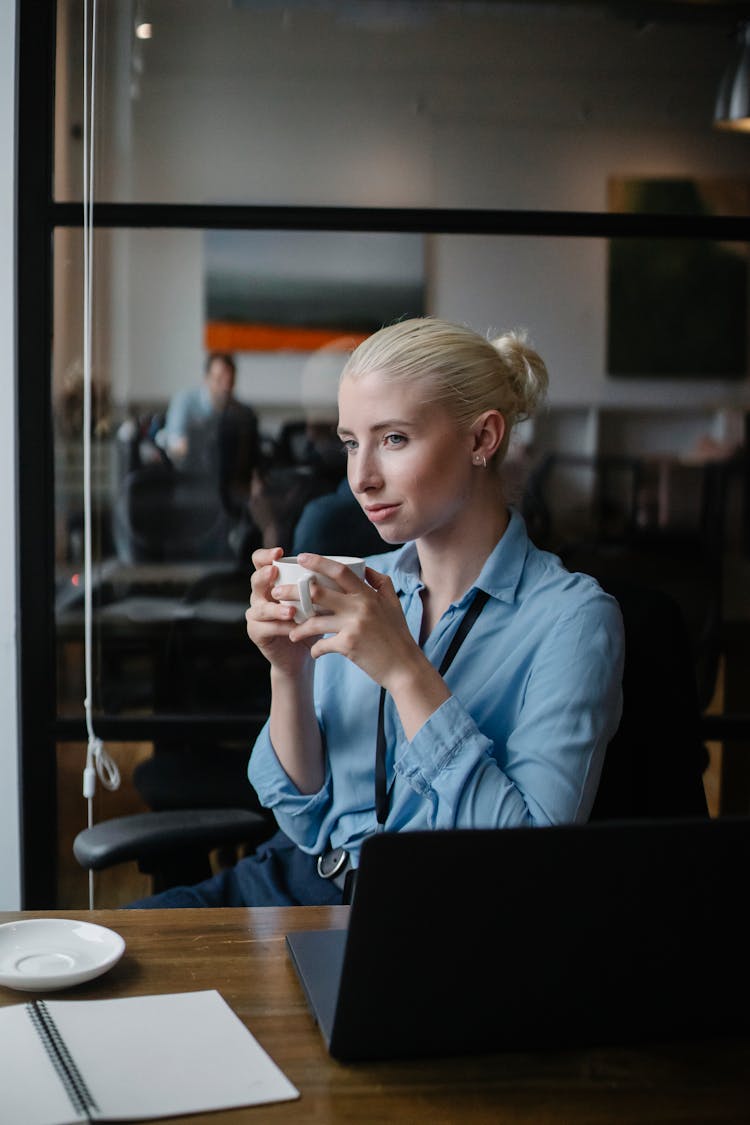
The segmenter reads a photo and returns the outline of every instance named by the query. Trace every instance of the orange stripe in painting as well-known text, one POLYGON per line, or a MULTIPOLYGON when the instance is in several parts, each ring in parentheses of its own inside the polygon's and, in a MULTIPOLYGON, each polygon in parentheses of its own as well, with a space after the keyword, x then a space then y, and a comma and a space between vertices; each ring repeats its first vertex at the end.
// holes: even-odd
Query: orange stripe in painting
POLYGON ((207 351, 266 351, 287 350, 312 351, 325 345, 334 345, 340 340, 340 351, 347 351, 367 337, 365 333, 347 333, 337 329, 311 328, 257 324, 243 324, 213 321, 206 324, 204 332, 204 343, 207 351))

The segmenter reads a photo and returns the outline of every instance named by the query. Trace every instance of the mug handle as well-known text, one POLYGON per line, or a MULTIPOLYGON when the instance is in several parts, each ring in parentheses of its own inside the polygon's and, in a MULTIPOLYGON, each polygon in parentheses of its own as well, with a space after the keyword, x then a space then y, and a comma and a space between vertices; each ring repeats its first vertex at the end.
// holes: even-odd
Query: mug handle
POLYGON ((314 577, 312 574, 308 574, 298 580, 299 599, 302 612, 305 619, 315 615, 316 611, 310 596, 310 584, 314 577))

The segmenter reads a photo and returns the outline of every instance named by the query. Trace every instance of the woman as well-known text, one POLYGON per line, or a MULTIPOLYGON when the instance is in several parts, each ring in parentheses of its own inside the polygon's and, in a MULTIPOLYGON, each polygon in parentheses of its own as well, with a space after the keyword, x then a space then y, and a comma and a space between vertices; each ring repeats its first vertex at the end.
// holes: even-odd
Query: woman
POLYGON ((344 872, 355 866, 363 839, 378 830, 517 826, 585 822, 593 804, 606 746, 620 720, 623 628, 617 604, 588 576, 567 573, 557 558, 531 545, 521 515, 506 505, 501 469, 513 424, 531 414, 546 392, 547 374, 542 358, 514 333, 490 342, 467 328, 428 318, 405 321, 378 331, 354 351, 341 374, 338 421, 352 492, 386 544, 404 544, 403 548, 370 558, 365 581, 321 555, 301 555, 304 566, 337 582, 335 591, 313 583, 312 598, 328 616, 294 624, 294 608, 281 604, 296 592, 277 583, 279 548, 256 550, 247 632, 271 664, 271 715, 252 752, 248 774, 264 805, 272 809, 282 831, 254 855, 200 887, 159 896, 153 905, 250 905, 341 902, 344 872), (463 620, 470 629, 447 670, 445 655, 463 620))

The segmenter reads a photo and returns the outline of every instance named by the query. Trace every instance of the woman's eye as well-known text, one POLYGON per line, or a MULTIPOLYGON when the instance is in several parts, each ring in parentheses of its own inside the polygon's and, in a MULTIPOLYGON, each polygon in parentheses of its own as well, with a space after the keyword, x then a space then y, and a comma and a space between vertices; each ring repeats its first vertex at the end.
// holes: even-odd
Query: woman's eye
POLYGON ((390 433, 385 435, 384 440, 384 444, 393 447, 399 447, 406 443, 406 438, 404 435, 396 433, 390 433))
POLYGON ((342 453, 347 454, 352 453, 356 449, 357 445, 356 441, 352 439, 342 440, 342 453))

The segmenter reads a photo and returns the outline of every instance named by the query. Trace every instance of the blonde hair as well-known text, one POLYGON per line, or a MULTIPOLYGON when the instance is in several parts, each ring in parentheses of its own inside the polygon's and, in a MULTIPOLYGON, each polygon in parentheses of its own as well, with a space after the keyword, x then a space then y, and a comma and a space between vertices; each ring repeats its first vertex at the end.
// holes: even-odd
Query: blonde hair
POLYGON ((354 350, 343 369, 340 379, 353 378, 375 371, 390 381, 406 381, 423 384, 425 402, 440 402, 450 411, 460 428, 468 429, 485 410, 496 409, 503 415, 506 425, 504 437, 494 461, 498 469, 503 460, 513 425, 531 417, 544 398, 548 383, 547 367, 538 353, 527 344, 525 331, 509 331, 490 341, 468 327, 430 317, 405 320, 381 329, 366 339, 354 350))

